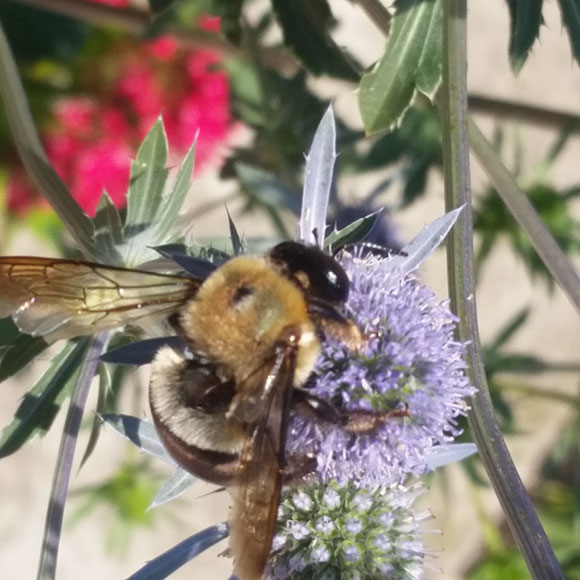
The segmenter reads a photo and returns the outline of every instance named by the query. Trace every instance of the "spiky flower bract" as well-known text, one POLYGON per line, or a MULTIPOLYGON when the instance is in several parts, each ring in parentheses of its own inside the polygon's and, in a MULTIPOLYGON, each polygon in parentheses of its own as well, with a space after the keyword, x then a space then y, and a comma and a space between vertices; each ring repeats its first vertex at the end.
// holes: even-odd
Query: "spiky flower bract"
POLYGON ((412 275, 403 276, 390 265, 391 259, 345 255, 342 262, 352 282, 346 311, 369 338, 366 346, 355 352, 342 342, 327 339, 315 370, 312 392, 342 410, 370 410, 382 412, 407 409, 406 417, 389 417, 381 427, 368 434, 351 434, 337 426, 323 425, 307 417, 296 415, 292 420, 287 449, 289 455, 316 455, 318 475, 324 480, 355 481, 367 488, 403 481, 408 474, 418 475, 427 471, 427 459, 434 445, 450 443, 458 433, 457 417, 466 411, 465 399, 474 392, 464 372, 464 345, 454 339, 455 317, 449 310, 448 303, 439 301, 432 291, 418 282, 412 275))
POLYGON ((297 490, 290 489, 285 492, 279 512, 279 531, 274 539, 272 560, 266 577, 270 580, 287 579, 297 580, 316 579, 340 580, 344 579, 371 580, 382 578, 397 580, 422 577, 424 546, 418 539, 418 526, 429 514, 414 515, 410 508, 420 491, 397 485, 376 488, 372 491, 358 488, 352 483, 340 484, 334 481, 324 484, 310 482, 297 490))

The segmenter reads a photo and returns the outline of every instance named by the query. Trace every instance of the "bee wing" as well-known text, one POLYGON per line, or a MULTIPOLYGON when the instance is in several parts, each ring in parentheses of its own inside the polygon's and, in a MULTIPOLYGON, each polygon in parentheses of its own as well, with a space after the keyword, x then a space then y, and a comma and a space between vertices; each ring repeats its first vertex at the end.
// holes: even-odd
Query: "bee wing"
POLYGON ((20 330, 31 335, 44 337, 48 342, 76 336, 90 334, 123 326, 146 318, 167 316, 196 291, 201 281, 192 278, 106 266, 89 262, 28 257, 0 257, 0 317, 11 316, 20 330))
POLYGON ((230 544, 235 563, 234 572, 240 580, 258 580, 262 578, 270 552, 276 524, 285 463, 284 450, 296 358, 295 349, 291 346, 279 346, 273 364, 268 366, 257 380, 255 391, 262 390, 261 397, 264 401, 262 417, 250 429, 249 436, 240 455, 241 472, 231 490, 233 502, 230 518, 230 544))

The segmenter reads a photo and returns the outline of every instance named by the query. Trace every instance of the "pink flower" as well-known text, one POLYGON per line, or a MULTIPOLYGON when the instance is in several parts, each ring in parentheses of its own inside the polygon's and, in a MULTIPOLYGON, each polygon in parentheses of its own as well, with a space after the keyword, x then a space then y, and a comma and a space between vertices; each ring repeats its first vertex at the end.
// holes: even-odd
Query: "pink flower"
POLYGON ((125 197, 129 182, 130 156, 132 152, 126 144, 112 140, 104 140, 88 150, 80 157, 74 169, 75 181, 73 188, 77 200, 86 213, 94 215, 104 187, 110 196, 114 204, 118 207, 123 207, 126 202, 125 197), (102 172, 105 166, 107 172, 102 172))
MULTIPOLYGON (((47 154, 85 212, 93 216, 104 188, 119 208, 124 206, 129 177, 130 162, 139 144, 159 115, 163 116, 172 154, 180 158, 190 146, 199 130, 196 154, 196 171, 214 156, 217 146, 227 137, 231 124, 229 105, 229 86, 227 76, 219 67, 220 56, 209 50, 190 51, 178 46, 174 40, 164 37, 146 45, 121 41, 111 48, 90 68, 91 74, 84 79, 87 86, 84 95, 61 98, 52 105, 53 120, 44 137, 47 154)), ((23 183, 18 176, 14 176, 15 183, 11 185, 9 207, 22 212, 25 196, 23 183)), ((209 30, 219 29, 219 19, 205 18, 200 25, 209 30)), ((122 1, 107 0, 107 4, 126 5, 122 1)))

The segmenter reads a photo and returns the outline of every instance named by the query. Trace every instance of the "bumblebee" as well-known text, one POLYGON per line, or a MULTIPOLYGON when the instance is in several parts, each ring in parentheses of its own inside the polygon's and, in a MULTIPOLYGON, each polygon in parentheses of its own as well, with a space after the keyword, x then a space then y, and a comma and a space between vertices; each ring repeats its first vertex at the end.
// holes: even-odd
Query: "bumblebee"
POLYGON ((198 477, 229 488, 233 502, 230 517, 230 547, 234 560, 234 571, 240 580, 258 580, 263 574, 272 544, 282 484, 288 472, 284 451, 289 419, 292 412, 303 412, 356 433, 369 432, 398 412, 378 413, 359 411, 344 415, 303 388, 311 375, 325 335, 335 336, 356 350, 366 340, 356 325, 339 310, 348 297, 349 279, 338 262, 318 247, 283 241, 263 257, 239 256, 231 259, 204 278, 132 270, 84 262, 37 258, 0 258, 0 316, 11 315, 22 332, 43 336, 49 341, 94 333, 132 323, 147 324, 147 320, 167 318, 188 347, 190 356, 165 345, 153 359, 149 393, 152 416, 163 443, 178 463, 198 477))

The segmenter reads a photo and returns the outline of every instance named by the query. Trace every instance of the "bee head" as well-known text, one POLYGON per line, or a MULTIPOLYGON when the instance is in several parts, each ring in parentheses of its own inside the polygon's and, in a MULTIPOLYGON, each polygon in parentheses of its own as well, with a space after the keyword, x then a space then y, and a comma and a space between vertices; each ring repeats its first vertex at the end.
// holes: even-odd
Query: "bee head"
POLYGON ((312 297, 333 304, 340 304, 345 302, 348 297, 350 283, 346 273, 340 264, 332 257, 316 246, 307 246, 298 242, 286 241, 275 246, 269 253, 269 258, 278 270, 295 283, 306 293, 312 297))

